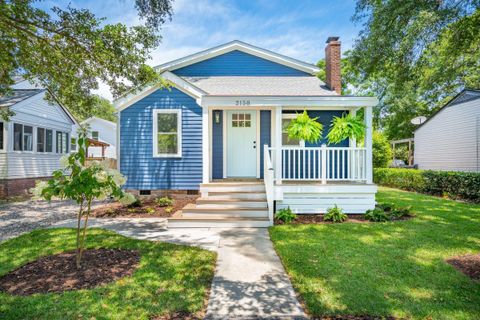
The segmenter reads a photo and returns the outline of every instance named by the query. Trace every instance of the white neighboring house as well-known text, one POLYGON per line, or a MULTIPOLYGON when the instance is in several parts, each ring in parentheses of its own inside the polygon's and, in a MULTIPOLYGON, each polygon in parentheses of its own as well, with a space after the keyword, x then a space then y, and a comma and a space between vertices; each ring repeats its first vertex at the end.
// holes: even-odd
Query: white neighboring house
MULTIPOLYGON (((116 149, 117 142, 116 123, 109 121, 96 117, 91 117, 81 123, 82 126, 88 126, 90 138, 103 142, 110 144, 105 150, 105 158, 115 159, 117 158, 116 149)), ((96 147, 92 147, 88 149, 88 157, 97 158, 102 157, 102 152, 101 148, 96 147)))
POLYGON ((466 89, 461 92, 424 123, 416 129, 414 137, 415 149, 414 154, 415 164, 417 164, 419 169, 461 171, 480 172, 480 90, 472 90, 466 89))
POLYGON ((74 117, 60 103, 50 103, 44 99, 47 91, 24 80, 19 80, 12 88, 12 94, 7 96, 0 96, 0 108, 8 108, 16 114, 7 121, 0 119, 0 197, 13 196, 23 194, 30 188, 34 186, 35 180, 50 177, 53 171, 61 167, 59 161, 62 155, 70 153, 70 140, 73 127, 76 123, 74 117))

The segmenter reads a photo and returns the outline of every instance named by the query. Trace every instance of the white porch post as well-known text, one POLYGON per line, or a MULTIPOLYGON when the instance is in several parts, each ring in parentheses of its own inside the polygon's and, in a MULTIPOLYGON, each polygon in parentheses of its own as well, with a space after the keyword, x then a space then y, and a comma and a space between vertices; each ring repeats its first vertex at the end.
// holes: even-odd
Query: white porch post
POLYGON ((368 105, 365 109, 364 116, 366 127, 365 137, 366 159, 366 180, 367 184, 373 183, 373 170, 372 147, 372 107, 368 105))
POLYGON ((275 167, 275 180, 277 184, 282 184, 282 149, 281 151, 282 143, 282 106, 277 106, 275 109, 275 133, 274 137, 275 145, 275 161, 274 159, 275 167))
POLYGON ((209 183, 210 173, 210 159, 209 136, 209 109, 207 106, 203 106, 202 111, 202 151, 203 159, 202 163, 203 167, 202 174, 202 183, 209 183))

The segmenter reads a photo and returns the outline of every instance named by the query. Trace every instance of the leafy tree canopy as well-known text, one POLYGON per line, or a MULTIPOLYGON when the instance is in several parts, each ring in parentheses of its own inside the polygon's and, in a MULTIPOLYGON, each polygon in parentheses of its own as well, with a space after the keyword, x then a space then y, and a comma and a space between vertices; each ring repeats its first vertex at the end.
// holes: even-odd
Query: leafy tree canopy
POLYGON ((108 100, 104 98, 94 94, 93 99, 93 107, 91 111, 83 110, 85 109, 77 110, 73 110, 73 114, 78 121, 83 121, 93 116, 110 121, 116 122, 116 115, 115 117, 116 110, 112 103, 108 100))
POLYGON ((105 19, 97 17, 87 9, 64 8, 54 7, 49 12, 36 8, 33 0, 0 0, 0 34, 2 46, 0 53, 0 95, 8 93, 9 87, 14 83, 13 76, 21 73, 26 79, 38 81, 40 85, 46 88, 61 102, 75 114, 84 114, 91 113, 98 100, 91 92, 98 87, 100 80, 110 86, 112 93, 116 97, 127 91, 147 84, 161 81, 157 73, 144 63, 150 58, 150 52, 158 45, 161 38, 159 34, 160 27, 172 14, 172 0, 135 0, 135 6, 145 24, 129 27, 121 23, 113 24, 105 23, 105 19))
POLYGON ((363 24, 363 28, 352 50, 347 56, 352 67, 352 76, 356 81, 358 93, 373 93, 380 98, 380 106, 375 110, 376 122, 385 128, 385 132, 389 138, 400 138, 411 137, 414 127, 409 123, 410 119, 418 115, 429 115, 464 87, 480 88, 480 75, 478 71, 480 67, 480 0, 458 0, 454 1, 430 0, 379 1, 371 0, 358 0, 353 21, 363 24))

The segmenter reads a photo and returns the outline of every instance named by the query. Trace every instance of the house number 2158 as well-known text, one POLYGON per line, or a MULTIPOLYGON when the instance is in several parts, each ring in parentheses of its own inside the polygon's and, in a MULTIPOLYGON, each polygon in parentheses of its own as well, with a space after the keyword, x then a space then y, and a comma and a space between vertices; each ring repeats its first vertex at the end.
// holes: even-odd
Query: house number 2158
POLYGON ((250 106, 250 100, 236 100, 235 103, 236 106, 250 106))

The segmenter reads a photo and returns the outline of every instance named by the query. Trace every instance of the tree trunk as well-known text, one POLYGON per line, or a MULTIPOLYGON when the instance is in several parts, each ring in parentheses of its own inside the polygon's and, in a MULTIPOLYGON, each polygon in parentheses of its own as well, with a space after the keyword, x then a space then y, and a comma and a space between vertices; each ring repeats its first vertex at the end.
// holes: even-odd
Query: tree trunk
POLYGON ((85 220, 83 228, 83 232, 80 247, 79 257, 78 259, 80 263, 84 249, 85 242, 86 232, 88 221, 89 216, 91 208, 91 205, 92 199, 89 199, 88 201, 86 214, 85 215, 85 220))
POLYGON ((80 267, 80 232, 81 220, 83 209, 83 200, 82 203, 80 205, 80 209, 78 214, 76 238, 76 268, 79 269, 80 267))

